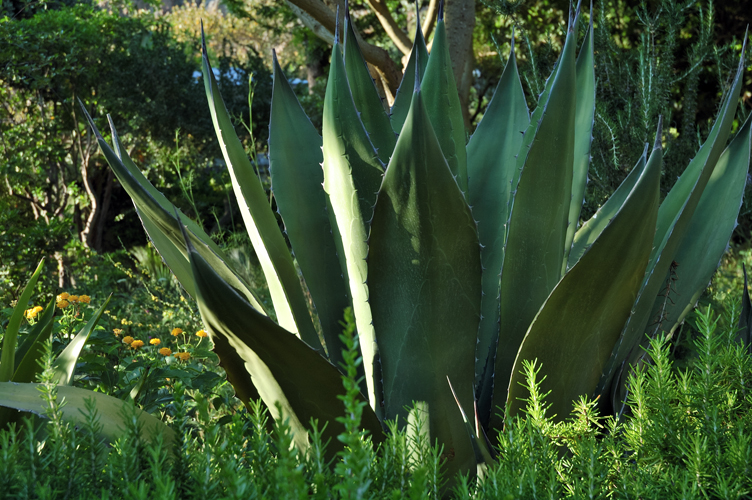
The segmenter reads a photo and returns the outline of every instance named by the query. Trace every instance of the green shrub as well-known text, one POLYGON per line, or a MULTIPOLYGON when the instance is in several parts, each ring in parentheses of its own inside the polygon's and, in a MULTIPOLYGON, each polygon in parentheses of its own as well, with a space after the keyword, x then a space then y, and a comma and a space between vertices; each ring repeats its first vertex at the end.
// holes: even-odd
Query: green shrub
MULTIPOLYGON (((110 498, 172 498, 209 500, 223 498, 439 498, 438 489, 447 479, 441 476, 442 449, 428 445, 421 420, 402 431, 392 423, 386 442, 376 446, 358 425, 357 398, 353 398, 355 354, 351 327, 343 337, 348 348, 343 411, 347 431, 337 438, 348 444, 332 463, 327 460, 319 425, 314 425, 307 454, 293 447, 289 426, 282 420, 270 427, 268 415, 259 401, 252 404, 250 411, 186 390, 182 384, 174 384, 168 417, 178 435, 174 449, 160 441, 144 443, 130 418, 121 437, 111 448, 99 441, 94 407, 88 407, 86 424, 74 430, 51 409, 49 423, 37 430, 30 421, 18 429, 0 432, 0 498, 90 498, 104 493, 110 498)), ((696 313, 693 319, 700 334, 696 342, 697 356, 686 369, 673 369, 669 354, 670 344, 663 336, 652 341, 645 364, 630 380, 629 411, 619 419, 599 416, 595 401, 580 400, 567 420, 561 421, 549 412, 545 394, 540 393, 539 365, 526 365, 526 382, 530 394, 523 414, 508 421, 506 428, 492 437, 498 463, 484 465, 477 479, 462 478, 451 496, 458 499, 527 498, 746 498, 752 491, 752 358, 741 345, 734 343, 735 329, 718 329, 719 319, 708 310, 696 313)))

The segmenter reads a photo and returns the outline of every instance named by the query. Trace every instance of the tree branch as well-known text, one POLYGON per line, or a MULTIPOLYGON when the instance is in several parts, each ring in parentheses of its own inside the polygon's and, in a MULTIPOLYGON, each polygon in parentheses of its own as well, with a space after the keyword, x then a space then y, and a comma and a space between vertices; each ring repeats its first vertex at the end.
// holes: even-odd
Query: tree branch
POLYGON ((424 38, 427 40, 430 36, 436 24, 437 17, 438 11, 439 0, 430 0, 427 13, 425 18, 423 21, 422 30, 424 38))
MULTIPOLYGON (((336 23, 335 14, 320 0, 286 0, 301 21, 318 36, 329 43, 333 43, 333 35, 336 23)), ((367 62, 377 68, 392 93, 396 92, 402 77, 401 68, 389 56, 386 50, 363 41, 360 35, 356 30, 356 35, 363 55, 367 62)))
POLYGON ((383 0, 368 0, 368 2, 386 33, 402 53, 406 55, 410 54, 412 47, 412 42, 409 38, 400 28, 392 16, 387 6, 383 0))

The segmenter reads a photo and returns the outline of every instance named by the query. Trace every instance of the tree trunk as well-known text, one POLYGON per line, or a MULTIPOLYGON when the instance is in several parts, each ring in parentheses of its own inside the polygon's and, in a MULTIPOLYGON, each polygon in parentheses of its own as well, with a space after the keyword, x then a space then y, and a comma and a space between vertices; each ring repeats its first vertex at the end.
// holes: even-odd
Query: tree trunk
POLYGON ((469 112, 468 108, 469 92, 473 82, 474 53, 473 48, 473 33, 475 25, 475 0, 446 0, 444 8, 444 12, 448 45, 461 105, 465 122, 466 130, 470 130, 469 112))

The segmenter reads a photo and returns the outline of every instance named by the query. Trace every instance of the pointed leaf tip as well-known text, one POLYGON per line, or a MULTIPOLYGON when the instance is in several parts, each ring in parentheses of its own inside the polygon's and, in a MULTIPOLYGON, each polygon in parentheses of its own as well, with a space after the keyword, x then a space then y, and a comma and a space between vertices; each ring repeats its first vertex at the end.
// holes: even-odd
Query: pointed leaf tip
POLYGON ((338 4, 336 11, 335 23, 334 44, 335 45, 339 44, 339 30, 340 32, 339 25, 339 6, 338 4))
POLYGON ((662 127, 663 117, 664 116, 660 115, 659 116, 657 127, 656 136, 653 149, 658 149, 662 147, 661 136, 662 138, 662 127))
POLYGON ((438 22, 443 22, 444 20, 444 0, 440 0, 439 4, 438 13, 438 22))
POLYGON ((349 0, 345 0, 345 8, 344 6, 345 12, 345 20, 348 24, 349 23, 351 22, 349 8, 349 0))
POLYGON ((420 9, 419 0, 414 0, 414 2, 416 10, 416 23, 417 29, 420 29, 421 25, 420 14, 420 9))

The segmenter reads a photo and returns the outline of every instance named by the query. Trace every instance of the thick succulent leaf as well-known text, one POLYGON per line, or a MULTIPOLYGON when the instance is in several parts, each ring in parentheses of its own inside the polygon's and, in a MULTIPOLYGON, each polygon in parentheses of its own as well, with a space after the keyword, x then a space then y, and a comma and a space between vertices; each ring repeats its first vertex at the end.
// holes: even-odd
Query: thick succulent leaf
POLYGON ((500 331, 495 366, 493 408, 504 407, 512 367, 518 350, 528 328, 541 306, 560 279, 571 193, 575 112, 575 34, 570 30, 546 100, 541 100, 528 129, 518 159, 522 166, 519 181, 513 196, 505 254, 501 273, 500 302, 500 331))
POLYGON ((576 62, 576 107, 572 193, 571 197, 565 246, 565 256, 562 266, 562 274, 567 270, 567 260, 579 222, 580 214, 584 199, 584 195, 587 182, 594 119, 595 105, 594 41, 593 28, 593 17, 591 13, 589 28, 576 62))
POLYGON ((752 122, 749 118, 718 160, 688 227, 684 239, 678 249, 665 281, 663 292, 656 298, 650 317, 649 334, 653 335, 661 331, 672 332, 693 308, 709 283, 728 244, 741 206, 750 162, 750 151, 752 122))
POLYGON ((269 154, 272 189, 292 248, 304 277, 321 324, 330 359, 337 367, 341 359, 342 344, 339 338, 341 320, 345 309, 350 306, 348 291, 338 256, 327 207, 328 199, 322 187, 324 178, 322 168, 322 140, 301 107, 274 55, 274 81, 270 119, 269 154))
POLYGON ((545 402, 551 405, 550 412, 562 419, 570 414, 575 400, 582 395, 590 396, 596 387, 604 367, 620 334, 641 286, 653 242, 659 202, 659 192, 662 157, 659 136, 646 169, 623 205, 588 250, 553 290, 528 330, 516 358, 508 391, 508 404, 511 415, 516 415, 524 408, 529 394, 524 385, 523 361, 536 360, 541 365, 545 379, 541 381, 541 392, 548 395, 545 402))
POLYGON ((738 326, 737 340, 745 346, 747 347, 748 351, 752 351, 752 301, 749 294, 748 287, 748 278, 745 265, 742 263, 744 279, 741 302, 742 304, 738 326))
POLYGON ((312 322, 294 263, 262 185, 236 133, 230 117, 223 102, 204 45, 202 63, 205 90, 215 130, 231 179, 236 198, 251 241, 265 276, 279 325, 291 332, 299 334, 301 339, 316 349, 322 349, 321 343, 312 322))
POLYGON ((424 37, 420 27, 420 23, 416 23, 416 32, 411 52, 404 73, 403 78, 398 89, 393 105, 391 109, 390 120, 392 128, 395 133, 399 134, 401 131, 410 108, 411 100, 414 92, 416 73, 416 63, 418 66, 418 74, 420 81, 423 78, 429 57, 424 37))
POLYGON ((479 321, 481 290, 481 267, 478 237, 472 214, 443 156, 419 91, 413 96, 411 108, 384 178, 372 221, 368 255, 370 302, 382 366, 385 418, 407 422, 407 408, 417 401, 428 405, 431 439, 443 444, 449 456, 447 466, 449 471, 467 470, 475 463, 471 442, 467 438, 462 418, 446 381, 447 376, 457 387, 464 389, 459 398, 464 407, 471 407, 473 400, 475 342, 479 321))
POLYGON ((40 362, 43 358, 45 350, 44 343, 49 340, 54 324, 53 320, 54 316, 56 300, 53 298, 46 307, 36 324, 17 351, 16 356, 17 364, 11 381, 21 383, 34 382, 37 376, 41 371, 40 362))
MULTIPOLYGON (((327 452, 332 459, 343 444, 335 437, 346 429, 336 419, 345 410, 338 396, 343 390, 340 372, 327 360, 295 336, 255 310, 247 301, 225 282, 199 254, 190 249, 190 257, 196 283, 199 309, 203 322, 207 326, 221 364, 240 399, 248 405, 250 395, 257 391, 275 419, 285 418, 290 426, 296 443, 301 451, 308 448, 308 427, 312 418, 328 423, 323 433, 323 440, 330 440, 327 452), (277 403, 281 406, 282 414, 278 414, 277 403)), ((383 438, 381 426, 374 412, 368 408, 363 409, 362 427, 370 432, 375 442, 380 442, 383 438)))
POLYGON ((44 262, 42 259, 39 263, 20 296, 14 309, 3 336, 2 351, 0 354, 0 382, 7 382, 13 377, 15 370, 15 355, 19 328, 28 304, 34 291, 35 286, 43 267, 44 262))
POLYGON ((572 267, 598 237, 611 220, 620 209, 642 174, 647 160, 648 147, 646 143, 643 153, 632 170, 610 197, 586 223, 576 232, 571 250, 568 257, 568 268, 572 267))
POLYGON ((484 436, 479 435, 479 431, 482 432, 478 424, 477 417, 473 422, 468 418, 466 413, 459 401, 457 397, 456 392, 452 386, 451 381, 447 378, 451 391, 462 417, 466 432, 472 444, 476 462, 480 469, 481 465, 486 464, 490 465, 495 463, 491 450, 484 436))
POLYGON ((349 286, 362 354, 369 401, 377 413, 381 411, 377 383, 380 378, 377 367, 376 348, 370 308, 368 303, 367 268, 367 250, 368 224, 371 219, 376 196, 382 181, 383 167, 370 141, 359 117, 351 96, 339 44, 334 44, 323 112, 323 150, 324 188, 329 198, 344 249, 349 286))
POLYGON ((62 352, 58 356, 53 363, 54 374, 55 382, 60 385, 70 385, 72 380, 78 358, 86 342, 99 320, 110 300, 112 296, 111 294, 96 312, 92 316, 87 323, 70 342, 62 352))
POLYGON ((457 90, 447 43, 445 22, 440 18, 436 26, 431 51, 425 73, 421 81, 421 86, 425 107, 444 156, 453 174, 463 193, 468 193, 468 180, 466 144, 466 133, 459 95, 457 90))
MULTIPOLYGON (((709 178, 724 148, 730 132, 743 79, 744 58, 742 57, 733 83, 707 139, 687 168, 666 197, 660 207, 653 249, 646 273, 645 282, 620 340, 609 363, 599 386, 600 393, 613 386, 612 380, 615 373, 630 355, 637 352, 637 347, 643 339, 655 299, 662 290, 677 250, 684 237, 709 178)), ((622 373, 625 377, 629 370, 623 370, 622 373)))
POLYGON ((392 128, 383 103, 377 91, 359 47, 348 9, 345 19, 344 58, 347 77, 356 107, 360 113, 360 117, 378 154, 381 161, 386 164, 392 154, 396 141, 396 136, 392 128))
MULTIPOLYGON (((96 410, 99 417, 99 423, 102 427, 101 435, 110 442, 114 442, 123 435, 124 422, 123 417, 124 412, 135 412, 143 437, 150 441, 154 441, 160 433, 169 450, 175 438, 174 431, 167 425, 155 417, 137 408, 127 409, 129 403, 105 394, 71 386, 57 386, 58 403, 66 402, 61 408, 63 419, 77 426, 81 426, 85 424, 84 408, 86 399, 93 399, 96 404, 96 410)), ((42 399, 40 392, 40 384, 28 383, 0 382, 0 406, 11 408, 26 412, 31 412, 40 416, 46 416, 45 412, 48 408, 48 404, 42 399)))
POLYGON ((504 256, 504 245, 511 201, 512 180, 518 178, 516 158, 522 143, 522 134, 528 127, 530 118, 517 67, 513 44, 510 56, 493 97, 482 119, 467 145, 469 193, 468 197, 473 215, 477 222, 483 268, 482 281, 483 290, 481 312, 481 319, 476 350, 476 382, 487 395, 479 395, 480 412, 485 423, 489 415, 496 344, 498 340, 499 324, 499 298, 500 282, 499 277, 504 256), (479 380, 484 373, 484 381, 479 380))
POLYGON ((177 214, 181 223, 187 228, 193 244, 226 280, 243 293, 252 304, 260 311, 264 311, 260 302, 244 281, 232 270, 222 252, 201 227, 179 211, 151 184, 136 166, 120 143, 114 124, 110 121, 114 150, 105 142, 85 108, 81 107, 96 137, 101 150, 119 181, 131 198, 149 238, 187 293, 195 297, 195 290, 183 238, 178 223, 177 214))

